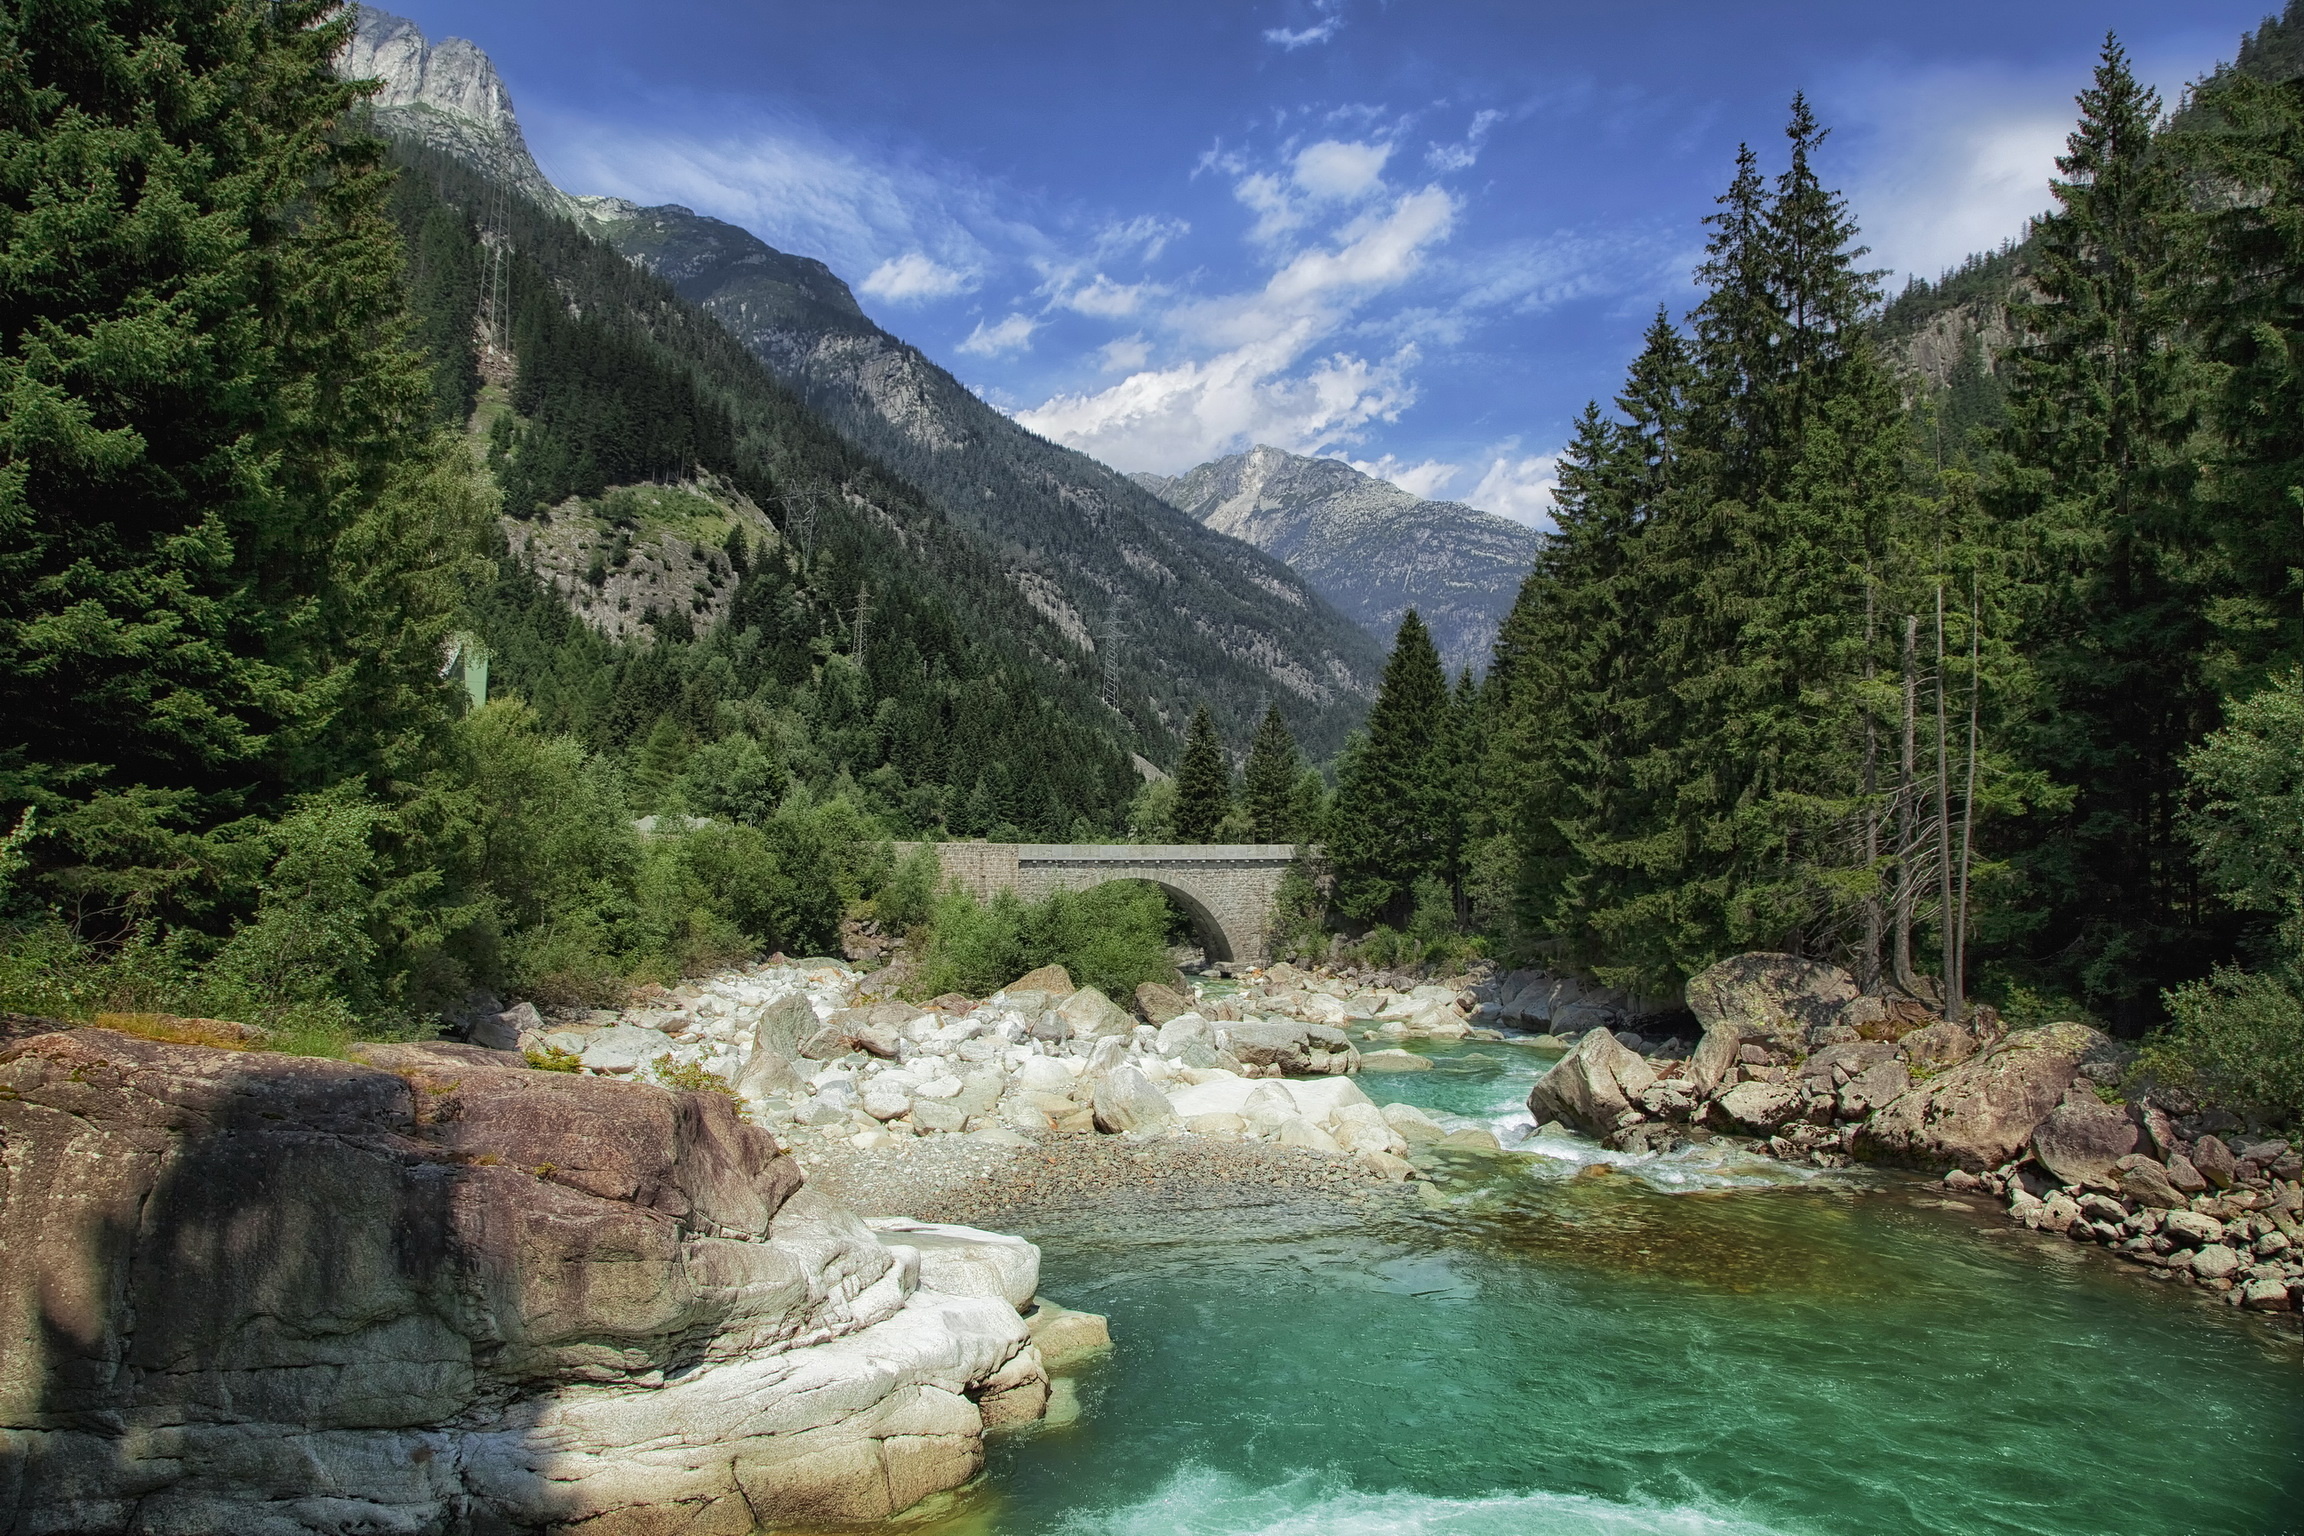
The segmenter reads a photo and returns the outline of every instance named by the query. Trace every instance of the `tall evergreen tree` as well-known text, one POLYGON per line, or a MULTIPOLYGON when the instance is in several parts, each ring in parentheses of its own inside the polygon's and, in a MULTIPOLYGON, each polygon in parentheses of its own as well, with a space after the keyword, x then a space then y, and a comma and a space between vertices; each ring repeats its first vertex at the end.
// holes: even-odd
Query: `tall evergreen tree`
POLYGON ((1208 709, 1204 706, 1197 709, 1187 732, 1186 742, 1176 776, 1176 800, 1175 821, 1179 836, 1187 843, 1210 843, 1232 806, 1230 766, 1208 709))
POLYGON ((2022 341, 2012 354, 2008 426, 1991 500, 2028 566, 2030 610, 2025 616, 2043 697, 2026 751, 2073 796, 2062 815, 2032 818, 2032 839, 2019 860, 2052 913, 2036 944, 2093 999, 2133 1026, 2156 1007, 2160 987, 2195 973, 2208 919, 2176 820, 2185 798, 2179 758, 2215 722, 2216 698, 2203 671, 2208 635, 2201 526, 2189 506, 2195 470, 2189 451, 2200 399, 2197 361, 2182 335, 2175 233, 2182 191, 2172 159, 2154 144, 2159 98, 2134 77, 2118 41, 2108 38, 2052 188, 2059 207, 2035 223, 2030 264, 2034 296, 2010 305, 2022 341))
POLYGON ((1447 751, 1451 705, 1447 681, 1435 647, 1413 608, 1402 619, 1363 738, 1354 745, 1341 769, 1325 847, 1335 874, 1335 905, 1348 916, 1365 921, 1402 915, 1411 887, 1418 876, 1443 873, 1447 850, 1445 808, 1450 797, 1442 778, 1458 768, 1447 751))
POLYGON ((358 92, 331 72, 353 22, 325 0, 194 0, 162 7, 104 0, 82 6, 0 6, 0 717, 0 801, 37 804, 57 832, 35 855, 87 907, 147 911, 170 896, 187 904, 222 854, 201 839, 239 817, 276 811, 291 794, 353 776, 384 786, 420 772, 426 740, 447 719, 437 669, 460 563, 473 548, 482 510, 464 471, 430 433, 429 377, 405 341, 400 245, 384 212, 388 178, 378 146, 343 127, 358 92))
POLYGON ((1251 745, 1242 776, 1242 801, 1260 843, 1290 843, 1306 835, 1296 824, 1297 785, 1305 770, 1301 755, 1276 705, 1269 708, 1251 745))

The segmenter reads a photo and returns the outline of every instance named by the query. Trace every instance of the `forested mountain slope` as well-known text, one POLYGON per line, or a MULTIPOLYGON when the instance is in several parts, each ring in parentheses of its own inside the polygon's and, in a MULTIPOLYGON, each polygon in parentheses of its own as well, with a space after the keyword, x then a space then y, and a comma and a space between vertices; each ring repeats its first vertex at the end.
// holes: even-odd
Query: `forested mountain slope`
MULTIPOLYGON (((470 603, 466 623, 492 653, 491 687, 528 699, 545 723, 622 762, 635 811, 675 799, 689 811, 755 815, 796 783, 845 792, 895 828, 1055 838, 1117 830, 1134 787, 1132 716, 1158 725, 1158 710, 1122 685, 1109 694, 1092 650, 1037 608, 981 540, 827 426, 705 315, 548 204, 525 197, 527 155, 507 112, 442 143, 439 51, 413 47, 355 51, 423 74, 388 88, 375 117, 404 169, 393 202, 410 255, 408 286, 419 338, 431 353, 439 416, 469 429, 505 499, 497 577, 470 603), (503 252, 499 330, 479 326, 493 249, 503 252)), ((502 101, 483 59, 449 78, 459 100, 502 101)), ((362 26, 401 24, 364 11, 362 26)))
POLYGON ((1155 700, 1164 725, 1180 731, 1195 702, 1205 698, 1228 739, 1244 741, 1268 703, 1278 703, 1298 738, 1319 756, 1331 751, 1364 711, 1381 657, 1374 643, 1287 566, 1200 524, 1112 469, 1032 434, 981 400, 920 352, 870 322, 839 278, 821 263, 777 251, 738 228, 673 205, 646 209, 612 199, 583 199, 586 211, 605 238, 708 312, 853 442, 881 459, 997 551, 1012 580, 1065 629, 1102 647, 1113 630, 1120 674, 1155 700))
POLYGON ((1287 563, 1327 599, 1381 642, 1389 643, 1407 609, 1419 611, 1449 674, 1486 668, 1495 634, 1535 556, 1539 535, 1527 527, 1458 503, 1427 500, 1334 459, 1309 458, 1261 445, 1172 477, 1138 474, 1137 482, 1215 530, 1244 540, 1287 563))

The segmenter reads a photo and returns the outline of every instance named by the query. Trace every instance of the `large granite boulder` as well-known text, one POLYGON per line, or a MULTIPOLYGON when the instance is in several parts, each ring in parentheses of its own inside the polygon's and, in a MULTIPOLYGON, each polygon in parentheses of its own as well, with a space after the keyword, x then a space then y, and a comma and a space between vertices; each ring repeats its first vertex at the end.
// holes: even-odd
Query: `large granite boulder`
POLYGON ((1128 1037, 1137 1022, 1098 989, 1084 986, 1070 995, 1055 1010, 1071 1026, 1073 1038, 1080 1039, 1113 1036, 1128 1037))
POLYGON ((790 1060, 802 1055, 802 1048, 820 1028, 820 1020, 808 999, 803 993, 791 993, 768 1004, 762 1011, 753 1031, 752 1055, 769 1054, 790 1060))
POLYGON ((2124 1108, 2105 1103, 2084 1080, 2075 1079, 2059 1103, 2031 1134, 2033 1157, 2067 1185, 2112 1178, 2122 1158, 2136 1152, 2140 1129, 2124 1108))
POLYGON ((1724 959, 1689 980, 1685 1002, 1706 1030, 1733 1029, 1742 1039, 1761 1041, 1792 1052, 1806 1051, 1813 1035, 1837 1024, 1842 1010, 1860 994, 1853 976, 1837 967, 1784 954, 1757 951, 1724 959))
POLYGON ((1009 1416, 1030 1402, 1037 1364, 1016 1307, 1003 1295, 940 1293, 846 1209, 803 1188, 795 1164, 725 1096, 518 1068, 470 1045, 378 1048, 357 1064, 208 1048, 83 1029, 0 1045, 0 1312, 0 1479, 11 1529, 58 1531, 578 1530, 598 1536, 881 1519, 978 1469, 989 1393, 1009 1416))
POLYGON ((1919 1083, 1878 1110, 1859 1132, 1855 1148, 1862 1157, 1933 1168, 1956 1166, 1976 1174, 2006 1164, 2026 1149, 2036 1131, 2062 1101, 2083 1061, 2101 1058, 2112 1046, 2106 1036, 2086 1026, 2064 1023, 2010 1034, 1986 1052, 1919 1083))
POLYGON ((1188 996, 1168 986, 1153 981, 1138 984, 1135 995, 1137 1009, 1147 1021, 1155 1025, 1163 1025, 1175 1017, 1193 1010, 1193 1002, 1188 996))
POLYGON ((1597 1137, 1614 1133, 1627 1112, 1637 1113, 1633 1102, 1656 1081, 1657 1074, 1644 1059, 1603 1030, 1590 1031, 1533 1086, 1527 1104, 1537 1125, 1556 1120, 1597 1137))
POLYGON ((1131 1066, 1120 1066, 1096 1078, 1092 1097, 1093 1117, 1097 1129, 1108 1134, 1169 1129, 1178 1118, 1168 1099, 1141 1071, 1131 1066))
POLYGON ((1228 1051, 1244 1065, 1276 1069, 1288 1076, 1351 1074, 1359 1069, 1360 1053, 1346 1034, 1331 1027, 1288 1020, 1264 1019, 1227 1024, 1222 1031, 1228 1051))

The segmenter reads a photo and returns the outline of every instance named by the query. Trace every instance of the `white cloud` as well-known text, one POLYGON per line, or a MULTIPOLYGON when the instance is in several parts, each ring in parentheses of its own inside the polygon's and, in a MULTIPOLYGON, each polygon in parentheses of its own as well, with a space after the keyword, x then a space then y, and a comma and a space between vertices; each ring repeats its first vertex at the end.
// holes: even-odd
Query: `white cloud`
POLYGON ((1151 351, 1150 345, 1140 332, 1125 337, 1115 338, 1097 350, 1096 356, 1100 370, 1106 372, 1132 372, 1142 369, 1149 360, 1151 351))
POLYGON ((924 254, 914 251, 881 263, 858 286, 860 293, 895 303, 921 302, 971 291, 977 285, 971 274, 943 266, 924 254))
POLYGON ((1033 334, 1038 328, 1040 322, 1021 314, 1012 313, 999 322, 989 325, 979 322, 969 336, 958 345, 957 350, 963 354, 990 358, 1028 349, 1033 334))
POLYGON ((1440 499, 1461 472, 1461 465, 1430 459, 1411 465, 1387 453, 1372 461, 1355 460, 1342 455, 1335 455, 1362 473, 1389 482, 1413 495, 1427 499, 1440 499))
POLYGON ((1849 183, 1850 200, 1876 264, 1897 275, 1933 277, 1973 252, 1989 250, 2023 231, 2026 221, 2051 205, 2048 183, 2075 115, 2068 81, 1973 69, 1869 81, 1851 105, 1851 156, 1859 166, 1849 183))
POLYGON ((871 274, 858 287, 886 303, 904 303, 969 291, 1018 258, 1029 261, 1054 249, 1051 238, 1015 211, 1025 203, 1012 190, 963 166, 862 153, 830 140, 809 122, 748 107, 727 111, 723 125, 702 133, 636 131, 624 122, 542 110, 530 113, 532 139, 551 145, 552 177, 564 187, 625 197, 647 206, 672 201, 740 225, 780 249, 821 259, 846 279, 871 274))
POLYGON ((1295 185, 1316 198, 1341 200, 1359 197, 1382 188, 1381 173, 1393 150, 1390 144, 1323 140, 1305 147, 1295 157, 1291 175, 1295 185))
POLYGON ((1088 284, 1060 295, 1057 302, 1081 314, 1103 318, 1120 318, 1136 313, 1149 293, 1158 292, 1148 284, 1118 285, 1100 271, 1088 284))
POLYGON ((1470 506, 1538 528, 1549 527, 1557 484, 1557 455, 1518 455, 1516 442, 1499 445, 1475 487, 1460 499, 1470 506))
POLYGON ((1402 345, 1378 360, 1323 348, 1366 301, 1409 280, 1454 227, 1456 199, 1439 187, 1425 187, 1355 215, 1324 242, 1289 256, 1260 289, 1175 305, 1157 318, 1204 354, 1164 369, 1138 371, 1101 391, 1057 396, 1017 417, 1033 430, 1125 469, 1179 470, 1257 441, 1309 454, 1350 441, 1371 422, 1394 419, 1416 397, 1409 370, 1418 358, 1414 345, 1402 345))
POLYGON ((1313 9, 1322 19, 1313 25, 1299 29, 1280 27, 1266 29, 1263 34, 1265 40, 1292 52, 1303 47, 1323 44, 1332 39, 1343 24, 1341 12, 1343 0, 1314 0, 1313 9))
POLYGON ((1468 169, 1476 163, 1489 134, 1506 117, 1502 111, 1484 109, 1474 114, 1464 140, 1451 144, 1434 143, 1427 151, 1426 162, 1434 171, 1446 173, 1468 169))

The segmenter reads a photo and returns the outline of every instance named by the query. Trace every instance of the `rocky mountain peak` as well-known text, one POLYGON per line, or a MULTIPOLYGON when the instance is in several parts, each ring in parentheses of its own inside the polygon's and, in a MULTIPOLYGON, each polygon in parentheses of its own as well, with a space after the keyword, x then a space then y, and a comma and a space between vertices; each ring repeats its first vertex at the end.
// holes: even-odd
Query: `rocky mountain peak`
POLYGON ((499 130, 512 127, 514 115, 510 96, 487 55, 467 38, 448 38, 432 45, 412 21, 364 5, 355 7, 355 34, 339 69, 348 78, 381 80, 382 88, 373 99, 378 108, 423 107, 450 113, 499 130))
POLYGON ((545 177, 524 141, 509 93, 486 53, 470 40, 452 37, 431 43, 413 21, 366 5, 354 6, 355 33, 337 67, 343 78, 381 82, 372 104, 380 127, 476 166, 541 206, 573 215, 574 204, 545 177))
POLYGON ((1307 457, 1262 444, 1171 477, 1137 475, 1137 482, 1216 531, 1239 538, 1281 559, 1375 638, 1388 641, 1407 608, 1418 608, 1450 668, 1483 668, 1495 633, 1534 557, 1538 537, 1530 528, 1458 503, 1427 500, 1333 458, 1307 457))

